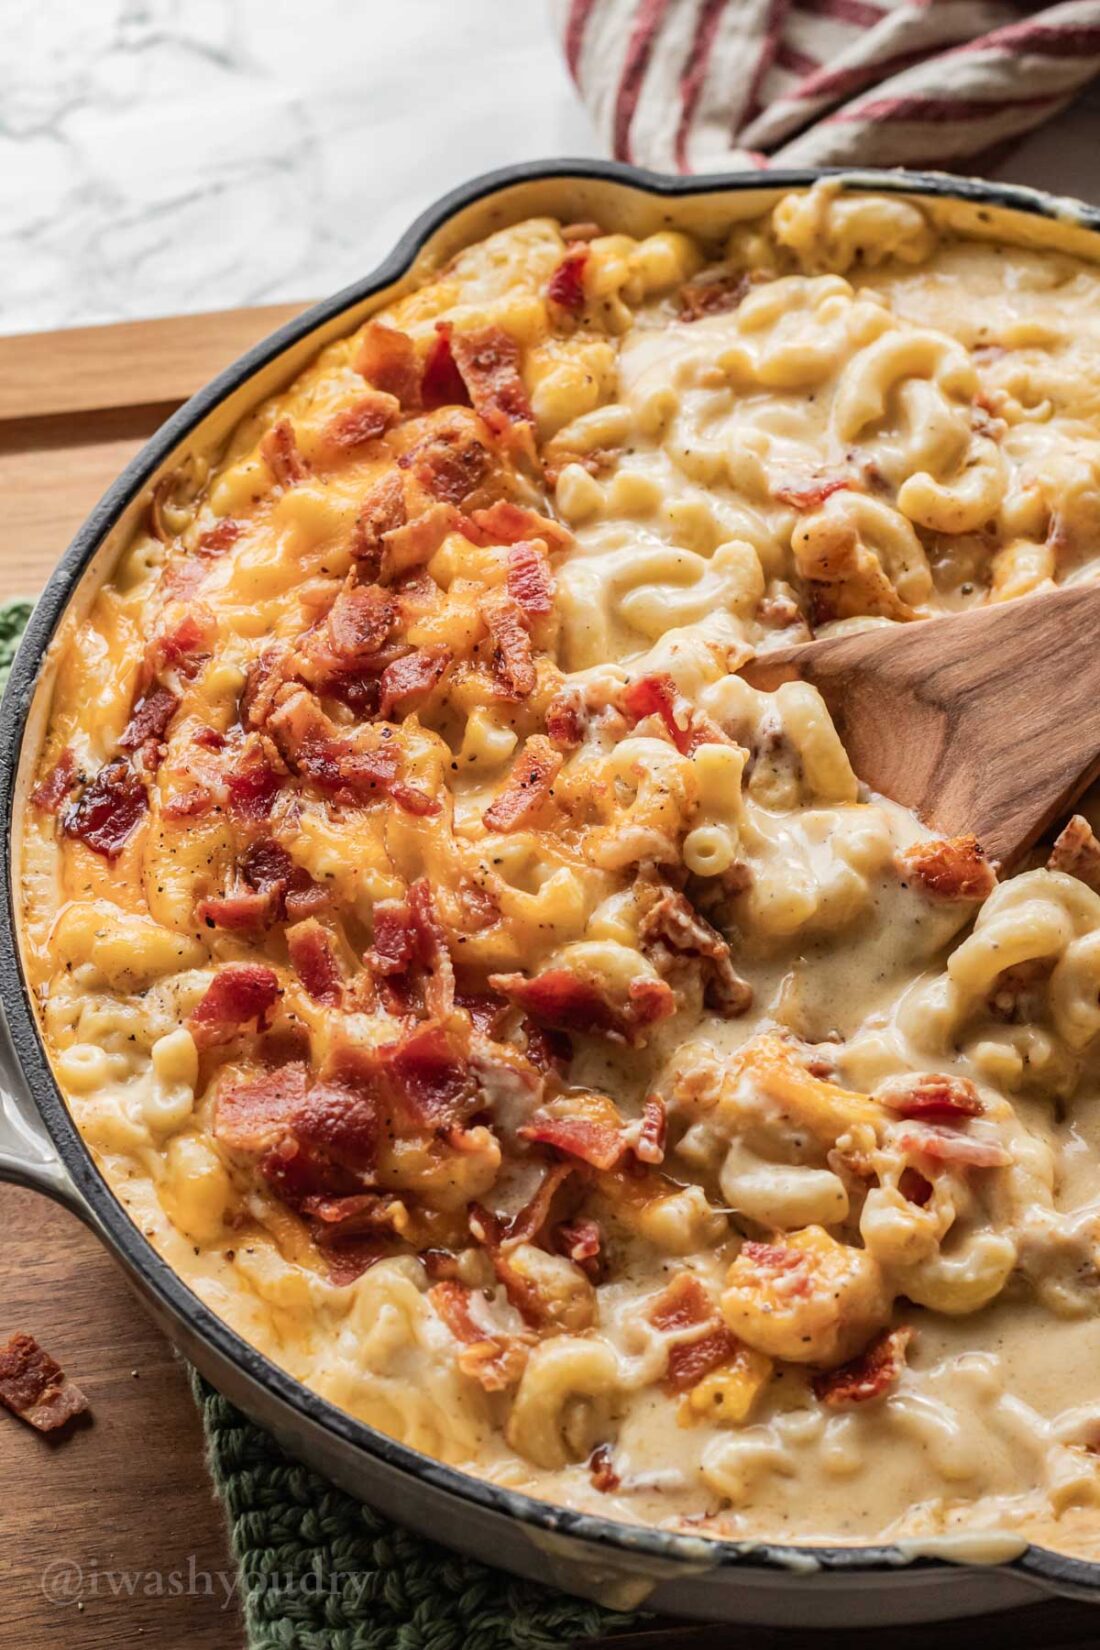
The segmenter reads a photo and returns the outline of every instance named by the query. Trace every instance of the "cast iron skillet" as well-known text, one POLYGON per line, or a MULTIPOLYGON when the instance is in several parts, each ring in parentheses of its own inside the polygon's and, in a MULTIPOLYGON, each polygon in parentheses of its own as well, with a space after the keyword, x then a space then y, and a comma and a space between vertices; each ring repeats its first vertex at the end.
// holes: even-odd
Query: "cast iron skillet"
MULTIPOLYGON (((111 567, 156 478, 187 451, 221 436, 251 404, 294 375, 322 340, 349 330, 376 307, 422 257, 446 257, 459 245, 530 213, 546 212, 646 232, 668 222, 698 225, 764 211, 782 191, 809 186, 821 173, 805 171, 674 179, 607 162, 525 164, 486 175, 452 192, 423 214, 375 272, 289 323, 230 367, 171 417, 106 494, 62 558, 39 601, 18 652, 0 712, 0 1004, 0 1176, 45 1192, 70 1208, 98 1234, 167 1335, 226 1396, 275 1433, 291 1452, 388 1515, 494 1565, 619 1606, 638 1605, 700 1619, 826 1626, 943 1618, 1028 1602, 1043 1592, 1099 1597, 1100 1565, 993 1536, 984 1547, 792 1546, 717 1541, 635 1527, 557 1507, 489 1484, 433 1460, 352 1418, 301 1385, 240 1338, 193 1294, 134 1226, 92 1162, 49 1071, 22 968, 15 915, 19 822, 50 689, 49 644, 71 603, 85 601, 111 567)), ((986 232, 997 219, 1011 220, 1014 237, 1059 244, 1100 260, 1100 212, 1020 189, 927 173, 842 173, 842 186, 916 195, 986 232)))

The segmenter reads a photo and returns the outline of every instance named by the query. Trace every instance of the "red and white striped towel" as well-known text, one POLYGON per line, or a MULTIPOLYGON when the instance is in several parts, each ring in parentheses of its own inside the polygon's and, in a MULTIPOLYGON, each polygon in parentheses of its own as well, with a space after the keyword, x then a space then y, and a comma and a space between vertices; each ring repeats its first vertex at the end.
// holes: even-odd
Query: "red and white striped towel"
POLYGON ((613 156, 669 172, 708 172, 740 166, 899 165, 975 170, 999 155, 1016 139, 1066 106, 1100 69, 1100 0, 1069 0, 1044 8, 1002 0, 554 0, 568 66, 613 156))

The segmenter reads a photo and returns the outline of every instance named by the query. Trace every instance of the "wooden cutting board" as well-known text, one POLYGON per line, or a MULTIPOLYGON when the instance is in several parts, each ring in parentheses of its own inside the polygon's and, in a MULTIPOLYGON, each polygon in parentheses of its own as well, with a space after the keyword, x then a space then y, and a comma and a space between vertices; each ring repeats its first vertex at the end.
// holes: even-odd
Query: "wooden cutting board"
MULTIPOLYGON (((30 1650, 96 1650, 147 1643, 161 1650, 241 1650, 243 1639, 226 1532, 203 1463, 201 1430, 184 1370, 124 1283, 112 1260, 75 1218, 36 1194, 0 1185, 0 1343, 16 1330, 32 1332, 84 1389, 92 1404, 92 1423, 53 1444, 0 1411, 0 1642, 30 1650)), ((286 305, 0 339, 0 598, 34 595, 98 498, 149 435, 192 391, 302 307, 286 305)), ((617 1650, 803 1650, 880 1650, 882 1631, 810 1635, 751 1628, 713 1629, 668 1623, 615 1639, 617 1650)), ((1072 1604, 1041 1604, 1013 1617, 1009 1630, 1049 1650, 1098 1642, 1100 1613, 1072 1604)), ((993 1617, 954 1626, 890 1630, 890 1650, 1001 1650, 1006 1618, 993 1617)))

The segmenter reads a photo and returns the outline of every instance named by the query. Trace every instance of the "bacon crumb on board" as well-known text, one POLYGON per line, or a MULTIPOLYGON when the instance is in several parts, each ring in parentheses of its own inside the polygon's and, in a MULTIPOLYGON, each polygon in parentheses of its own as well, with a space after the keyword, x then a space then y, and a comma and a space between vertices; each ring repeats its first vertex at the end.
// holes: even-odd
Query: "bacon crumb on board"
POLYGON ((89 1409, 88 1400, 80 1389, 66 1377, 60 1365, 43 1349, 32 1335, 20 1332, 13 1335, 0 1349, 0 1403, 39 1432, 53 1432, 89 1409))
POLYGON ((1084 883, 1095 892, 1100 893, 1100 843, 1084 815, 1073 815, 1056 840, 1047 863, 1048 869, 1070 875, 1084 883))

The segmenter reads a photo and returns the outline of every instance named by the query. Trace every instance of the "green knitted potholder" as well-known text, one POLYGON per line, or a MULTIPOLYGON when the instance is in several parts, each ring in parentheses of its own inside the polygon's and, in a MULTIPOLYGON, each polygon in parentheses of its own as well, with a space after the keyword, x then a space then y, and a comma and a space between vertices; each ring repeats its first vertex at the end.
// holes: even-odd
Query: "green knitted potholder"
POLYGON ((270 1435, 250 1422, 203 1380, 194 1383, 203 1414, 211 1471, 226 1508, 241 1576, 240 1592, 252 1650, 566 1650, 570 1643, 610 1633, 635 1619, 506 1575, 395 1525, 287 1456, 270 1435))
MULTIPOLYGON (((203 1415, 209 1467, 228 1516, 234 1553, 241 1569, 239 1589, 251 1650, 561 1650, 573 1641, 601 1636, 635 1619, 511 1577, 463 1557, 393 1524, 287 1456, 273 1438, 196 1376, 193 1387, 203 1415)), ((15 649, 33 607, 29 600, 0 604, 0 689, 4 685, 15 649)))

